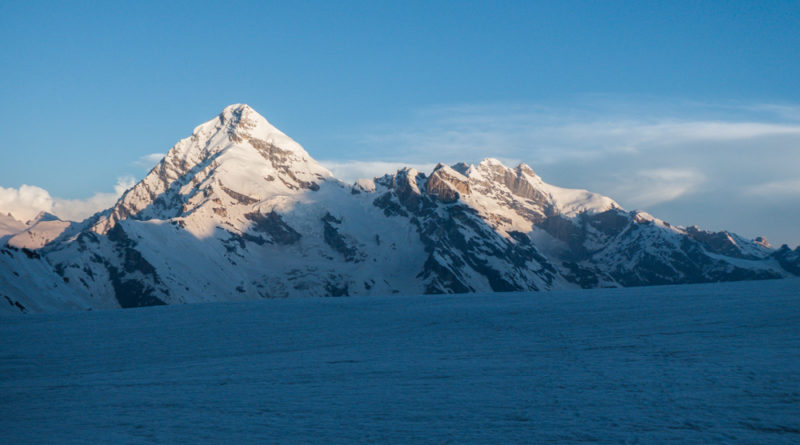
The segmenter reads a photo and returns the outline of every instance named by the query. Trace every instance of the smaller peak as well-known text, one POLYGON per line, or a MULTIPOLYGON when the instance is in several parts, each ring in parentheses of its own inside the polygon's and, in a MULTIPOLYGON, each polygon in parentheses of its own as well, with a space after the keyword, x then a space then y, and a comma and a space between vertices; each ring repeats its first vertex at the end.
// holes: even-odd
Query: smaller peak
POLYGON ((38 221, 48 221, 59 220, 61 219, 57 216, 51 213, 45 211, 41 211, 36 217, 35 219, 38 221))
POLYGON ((768 241, 767 239, 761 236, 758 236, 752 241, 756 244, 766 248, 772 248, 772 246, 768 241))
MULTIPOLYGON (((655 217, 645 211, 636 209, 632 212, 633 218, 635 222, 639 223, 650 222, 654 222, 658 220, 655 217)), ((698 226, 692 226, 696 228, 698 226)))
POLYGON ((44 211, 40 211, 33 219, 26 222, 26 225, 32 225, 39 222, 48 221, 60 221, 60 218, 48 212, 44 211))
POLYGON ((410 176, 414 177, 420 174, 420 173, 416 168, 407 166, 401 168, 397 170, 398 175, 406 176, 410 176))
POLYGON ((462 173, 448 165, 440 162, 433 169, 431 173, 435 173, 441 171, 450 174, 455 174, 462 175, 462 173))
POLYGON ((461 162, 451 166, 451 168, 467 178, 469 178, 475 175, 480 175, 478 168, 474 165, 461 162))
POLYGON ((479 165, 482 166, 496 166, 505 167, 505 165, 499 160, 495 158, 486 158, 481 161, 479 165))
POLYGON ((374 179, 363 179, 363 178, 355 181, 352 187, 353 194, 356 194, 362 192, 371 193, 376 191, 376 184, 374 179))
POLYGON ((17 219, 11 212, 8 212, 7 215, 2 215, 4 214, 0 213, 0 225, 5 224, 11 223, 15 225, 23 225, 21 226, 27 225, 26 223, 22 221, 17 219))
POLYGON ((465 162, 461 162, 454 164, 450 167, 454 170, 462 174, 463 175, 467 176, 467 172, 474 167, 470 164, 466 164, 465 162))
POLYGON ((462 181, 466 181, 467 179, 466 175, 455 169, 443 163, 438 163, 432 172, 431 176, 444 174, 455 178, 462 181))
POLYGON ((537 176, 533 169, 528 165, 525 163, 519 163, 515 168, 517 171, 522 172, 530 176, 537 176))

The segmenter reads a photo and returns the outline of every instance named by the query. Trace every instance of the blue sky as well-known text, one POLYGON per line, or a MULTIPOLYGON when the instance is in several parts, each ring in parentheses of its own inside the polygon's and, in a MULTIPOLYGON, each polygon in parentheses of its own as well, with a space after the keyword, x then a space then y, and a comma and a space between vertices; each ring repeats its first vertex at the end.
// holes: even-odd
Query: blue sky
POLYGON ((627 208, 642 208, 672 223, 733 230, 747 236, 764 235, 778 243, 800 244, 800 87, 800 2, 655 2, 219 2, 140 2, 0 2, 0 186, 4 195, 19 193, 24 184, 44 189, 62 207, 82 208, 109 200, 132 179, 142 178, 151 163, 145 156, 163 152, 230 103, 246 102, 342 176, 360 175, 406 163, 420 165, 495 157, 511 162, 525 161, 552 184, 590 189, 612 196, 627 208))

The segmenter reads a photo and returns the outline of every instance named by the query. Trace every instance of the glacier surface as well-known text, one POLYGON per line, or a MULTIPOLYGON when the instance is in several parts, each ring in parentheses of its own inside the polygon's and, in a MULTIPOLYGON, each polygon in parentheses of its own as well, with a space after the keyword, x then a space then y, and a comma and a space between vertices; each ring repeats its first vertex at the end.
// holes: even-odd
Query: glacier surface
POLYGON ((613 443, 798 443, 800 439, 800 279, 753 282, 523 293, 309 299, 297 298, 17 316, 0 315, 0 443, 323 443, 340 442, 493 443, 590 442, 613 443))

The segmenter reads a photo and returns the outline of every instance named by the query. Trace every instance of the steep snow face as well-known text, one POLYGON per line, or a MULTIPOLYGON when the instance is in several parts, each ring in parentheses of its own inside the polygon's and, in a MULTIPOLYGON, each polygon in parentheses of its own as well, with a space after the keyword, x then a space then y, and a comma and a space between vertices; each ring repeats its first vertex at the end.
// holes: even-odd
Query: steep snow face
POLYGON ((403 221, 388 221, 381 209, 373 205, 375 183, 363 182, 362 195, 355 194, 352 188, 337 180, 297 144, 244 104, 227 107, 218 118, 197 127, 191 137, 180 141, 148 175, 122 197, 116 206, 90 222, 91 230, 68 236, 64 242, 46 247, 47 257, 76 292, 87 294, 90 300, 113 296, 121 307, 223 300, 237 300, 268 297, 419 293, 424 290, 417 276, 423 268, 425 250, 414 227, 403 221))
POLYGON ((308 155, 300 145, 273 126, 264 118, 247 105, 237 104, 226 107, 219 116, 197 127, 191 136, 178 142, 158 165, 139 183, 125 194, 107 216, 101 218, 93 228, 99 233, 106 233, 118 221, 129 217, 140 220, 176 218, 199 211, 215 220, 235 223, 236 217, 226 215, 230 209, 241 205, 248 206, 276 196, 291 196, 307 190, 317 190, 321 182, 332 177, 331 173, 308 155))
POLYGON ((18 248, 8 245, 0 246, 0 312, 24 313, 33 312, 43 312, 65 310, 84 310, 94 308, 113 308, 118 306, 112 299, 104 298, 94 301, 89 301, 85 298, 86 292, 75 292, 65 279, 61 276, 57 272, 44 256, 37 252, 26 248, 18 248))
POLYGON ((118 221, 106 234, 85 231, 72 241, 48 248, 47 257, 76 292, 86 294, 90 300, 110 297, 123 307, 214 301, 228 301, 275 297, 330 296, 375 294, 423 293, 424 289, 417 276, 423 268, 425 257, 424 248, 414 227, 403 220, 387 220, 381 209, 372 204, 373 193, 353 194, 350 187, 336 181, 323 181, 317 190, 295 195, 290 199, 284 196, 227 209, 228 217, 236 211, 237 220, 218 219, 216 214, 207 215, 197 212, 175 218, 142 220, 130 218, 118 221))
POLYGON ((81 223, 69 223, 44 215, 27 225, 6 218, 7 236, 0 235, 3 252, 0 288, 8 290, 12 306, 35 310, 123 307, 297 296, 387 295, 537 290, 776 278, 800 274, 800 255, 786 248, 776 252, 761 241, 749 241, 728 232, 706 232, 696 228, 674 227, 643 212, 626 212, 612 199, 583 190, 565 189, 547 184, 525 163, 511 168, 492 158, 475 165, 437 165, 429 175, 410 168, 349 186, 337 180, 301 147, 246 105, 231 105, 176 144, 145 178, 122 196, 115 206, 81 223))

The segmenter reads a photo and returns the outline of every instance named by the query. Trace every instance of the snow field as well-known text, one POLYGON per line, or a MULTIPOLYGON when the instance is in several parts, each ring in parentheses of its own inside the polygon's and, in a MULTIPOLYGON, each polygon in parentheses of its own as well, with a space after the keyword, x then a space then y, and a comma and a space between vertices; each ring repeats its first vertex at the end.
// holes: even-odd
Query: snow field
POLYGON ((223 443, 323 443, 340 442, 493 443, 592 442, 611 443, 797 443, 800 439, 800 279, 771 281, 558 292, 405 297, 357 297, 334 299, 290 299, 0 317, 0 442, 7 443, 223 443))

